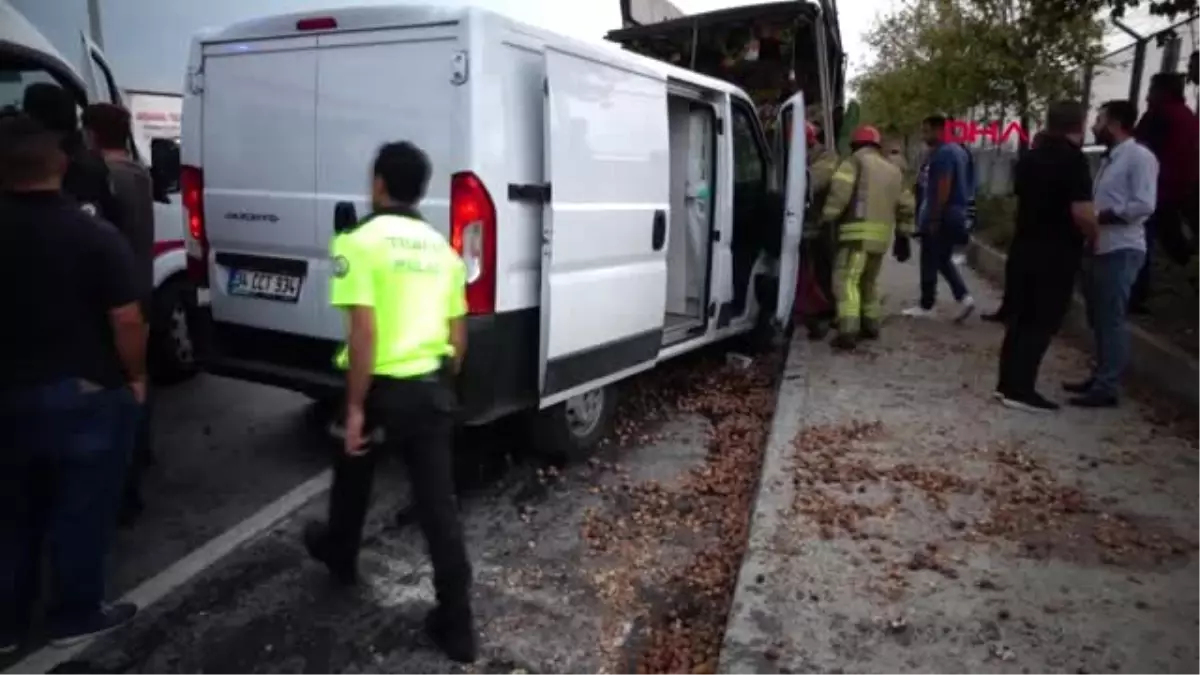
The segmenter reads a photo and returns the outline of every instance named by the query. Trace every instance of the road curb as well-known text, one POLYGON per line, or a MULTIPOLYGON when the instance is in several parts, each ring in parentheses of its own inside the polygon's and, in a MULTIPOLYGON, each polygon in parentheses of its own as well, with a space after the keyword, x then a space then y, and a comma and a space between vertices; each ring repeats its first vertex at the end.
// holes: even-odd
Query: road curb
MULTIPOLYGON (((1148 384, 1155 390, 1168 395, 1195 410, 1200 403, 1200 370, 1196 359, 1177 347, 1131 323, 1129 327, 1131 352, 1128 369, 1133 378, 1148 384)), ((1006 255, 993 247, 972 237, 967 256, 968 262, 981 276, 999 285, 1004 284, 1006 255)), ((1092 337, 1087 321, 1084 300, 1076 293, 1063 325, 1064 331, 1074 338, 1091 345, 1092 337)))
POLYGON ((768 597, 759 578, 770 567, 769 560, 774 554, 771 542, 793 499, 793 484, 791 480, 792 442, 801 427, 799 411, 803 410, 809 387, 806 366, 810 352, 810 346, 799 328, 795 338, 790 342, 780 380, 751 519, 748 544, 739 571, 721 650, 718 672, 727 673, 775 672, 779 668, 768 659, 770 644, 778 637, 765 631, 760 617, 769 616, 767 608, 768 597))

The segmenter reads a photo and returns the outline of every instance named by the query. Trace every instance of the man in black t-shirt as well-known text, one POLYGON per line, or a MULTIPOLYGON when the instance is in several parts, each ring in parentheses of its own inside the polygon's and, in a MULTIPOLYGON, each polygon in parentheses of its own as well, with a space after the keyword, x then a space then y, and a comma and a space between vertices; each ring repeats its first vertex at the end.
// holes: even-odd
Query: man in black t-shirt
POLYGON ((104 605, 105 560, 136 425, 138 403, 145 398, 145 326, 139 304, 146 291, 127 243, 113 226, 89 214, 60 188, 68 164, 57 133, 25 115, 0 119, 0 303, 7 315, 0 333, 0 515, 0 653, 15 651, 26 636, 36 599, 43 541, 48 544, 55 596, 47 614, 49 637, 54 644, 68 644, 108 630, 129 620, 137 612, 133 604, 104 605))
POLYGON ((1087 242, 1094 241, 1097 226, 1092 201, 1092 181, 1088 163, 1081 148, 1087 109, 1078 103, 1066 101, 1050 105, 1045 139, 1019 159, 1015 173, 1015 190, 1018 201, 1016 230, 1010 250, 1010 267, 1007 271, 1005 305, 1009 315, 1000 360, 999 381, 995 396, 1009 407, 1038 412, 1056 411, 1059 406, 1038 394, 1035 388, 1040 363, 1068 308, 1073 293, 1075 280, 1087 242))

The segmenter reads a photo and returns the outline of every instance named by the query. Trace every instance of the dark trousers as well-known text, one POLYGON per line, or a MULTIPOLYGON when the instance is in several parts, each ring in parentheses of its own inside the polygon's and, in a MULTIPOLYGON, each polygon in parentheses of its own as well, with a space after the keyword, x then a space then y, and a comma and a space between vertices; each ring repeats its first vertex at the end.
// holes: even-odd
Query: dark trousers
POLYGON ((154 457, 152 441, 153 387, 147 387, 146 399, 140 407, 133 448, 130 458, 128 473, 125 482, 123 500, 123 510, 130 515, 134 515, 141 510, 143 503, 141 488, 142 478, 145 470, 154 463, 154 457))
POLYGON ((353 458, 338 449, 330 498, 328 541, 332 563, 341 566, 356 565, 377 461, 383 452, 398 452, 406 462, 418 522, 426 541, 434 571, 434 586, 439 604, 453 615, 469 618, 469 592, 471 573, 454 492, 453 471, 454 393, 437 377, 426 380, 404 380, 376 377, 367 401, 367 422, 383 429, 384 441, 365 455, 353 458))
POLYGON ((810 329, 829 323, 836 314, 835 305, 835 296, 833 288, 833 268, 835 252, 835 245, 829 233, 825 231, 803 239, 801 245, 801 263, 811 269, 816 284, 825 301, 825 307, 815 311, 806 308, 804 312, 806 325, 810 329))
POLYGON ((961 274, 951 257, 955 246, 960 244, 961 238, 957 238, 949 231, 949 226, 943 224, 935 234, 923 234, 920 241, 920 306, 925 309, 932 309, 936 303, 938 279, 939 275, 946 280, 955 299, 962 301, 969 293, 961 274))
POLYGON ((1026 396, 1034 393, 1040 365, 1053 337, 1060 328, 1074 290, 1079 261, 1077 254, 1040 250, 1030 247, 1017 251, 1008 259, 1014 267, 1007 288, 1006 304, 1008 312, 1006 332, 1001 349, 998 390, 1005 395, 1026 396))
POLYGON ((1186 265, 1196 249, 1197 227, 1197 199, 1192 199, 1182 204, 1162 204, 1145 223, 1146 239, 1147 243, 1145 260, 1132 290, 1130 305, 1140 308, 1144 306, 1151 289, 1151 259, 1157 247, 1168 255, 1172 261, 1179 265, 1186 265))
POLYGON ((1019 273, 1013 260, 1019 260, 1019 250, 1024 244, 1014 239, 1010 244, 1009 251, 1005 261, 1005 273, 1000 306, 994 312, 1002 318, 1007 316, 1009 307, 1008 298, 1010 293, 1009 288, 1017 274, 1019 273))
POLYGON ((135 431, 136 403, 127 389, 97 390, 73 378, 52 384, 0 392, 0 574, 0 632, 16 636, 26 630, 40 585, 39 575, 43 545, 48 546, 54 596, 47 615, 52 627, 70 630, 99 609, 104 594, 105 562, 135 431))

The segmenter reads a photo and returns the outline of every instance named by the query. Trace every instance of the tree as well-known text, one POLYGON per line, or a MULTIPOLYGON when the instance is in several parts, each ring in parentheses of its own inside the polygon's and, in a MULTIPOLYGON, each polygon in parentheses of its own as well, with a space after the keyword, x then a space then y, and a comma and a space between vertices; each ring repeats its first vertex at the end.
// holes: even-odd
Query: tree
MULTIPOLYGON (((1047 102, 1078 90, 1077 71, 1099 56, 1102 32, 1093 12, 1066 17, 1055 8, 1044 8, 1053 0, 915 0, 879 20, 865 39, 875 52, 876 62, 856 81, 866 117, 876 121, 891 120, 890 125, 911 127, 919 116, 934 111, 961 113, 977 107, 1015 111, 1026 128, 1047 102)), ((1065 0, 1069 2, 1098 2, 1102 0, 1065 0)))

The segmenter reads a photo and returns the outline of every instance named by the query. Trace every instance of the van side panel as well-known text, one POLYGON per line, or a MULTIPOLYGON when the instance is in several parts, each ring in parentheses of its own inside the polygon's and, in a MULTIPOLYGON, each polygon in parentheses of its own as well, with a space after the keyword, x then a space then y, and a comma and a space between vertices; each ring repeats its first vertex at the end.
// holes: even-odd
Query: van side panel
POLYGON ((297 303, 228 295, 230 275, 239 263, 229 263, 228 254, 302 259, 315 248, 318 239, 313 195, 316 185, 316 152, 315 117, 317 58, 316 39, 307 37, 210 46, 205 49, 203 106, 204 110, 202 150, 205 185, 205 218, 210 245, 216 255, 210 262, 213 319, 248 326, 300 332, 313 320, 310 311, 314 296, 324 291, 303 278, 297 303))

